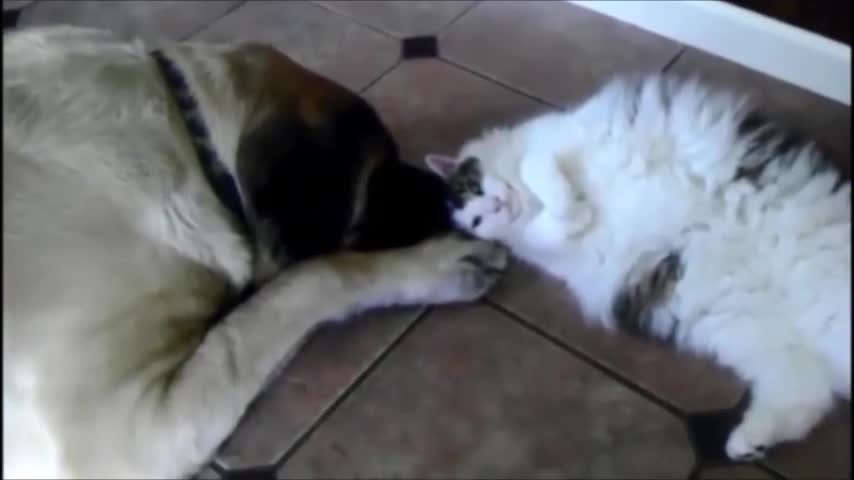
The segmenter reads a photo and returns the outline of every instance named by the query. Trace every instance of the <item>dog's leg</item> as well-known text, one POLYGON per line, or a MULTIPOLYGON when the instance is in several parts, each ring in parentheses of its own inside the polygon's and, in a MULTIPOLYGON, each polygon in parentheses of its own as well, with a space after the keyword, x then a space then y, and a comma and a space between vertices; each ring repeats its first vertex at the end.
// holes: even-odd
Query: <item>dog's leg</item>
MULTIPOLYGON (((406 249, 370 254, 343 253, 296 266, 271 282, 209 332, 199 347, 182 365, 158 381, 138 404, 139 414, 128 437, 140 443, 131 447, 143 462, 135 465, 142 476, 169 478, 191 474, 210 457, 235 426, 246 408, 278 366, 302 343, 307 334, 322 322, 344 318, 362 310, 379 306, 430 303, 434 304, 475 300, 488 290, 506 264, 505 251, 496 246, 483 242, 444 238, 406 249)), ((118 472, 86 472, 100 477, 118 472)))

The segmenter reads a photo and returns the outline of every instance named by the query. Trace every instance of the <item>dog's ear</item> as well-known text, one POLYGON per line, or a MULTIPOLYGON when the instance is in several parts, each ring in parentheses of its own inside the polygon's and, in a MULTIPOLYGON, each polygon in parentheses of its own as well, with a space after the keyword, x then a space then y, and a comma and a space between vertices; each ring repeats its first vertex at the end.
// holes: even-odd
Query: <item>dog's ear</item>
POLYGON ((272 46, 249 43, 237 49, 230 57, 232 74, 238 87, 238 93, 245 96, 249 109, 238 146, 236 165, 236 174, 261 248, 275 250, 275 258, 291 260, 333 248, 348 218, 350 185, 346 184, 346 168, 336 168, 335 161, 344 145, 335 124, 340 104, 353 96, 346 89, 306 69, 272 46))
POLYGON ((288 262, 330 252, 339 247, 351 222, 358 178, 369 156, 352 137, 359 131, 343 134, 340 127, 333 124, 305 121, 299 113, 282 112, 269 118, 250 131, 246 132, 239 142, 236 170, 242 193, 256 231, 256 241, 283 265, 288 262))
POLYGON ((376 243, 384 245, 388 239, 379 233, 396 226, 414 212, 413 236, 420 235, 423 227, 444 221, 445 205, 442 193, 444 181, 422 170, 419 178, 403 167, 389 167, 399 163, 397 147, 390 133, 370 104, 353 92, 303 68, 272 48, 253 45, 249 61, 243 58, 242 74, 253 106, 238 148, 237 173, 247 208, 252 214, 262 248, 284 250, 289 261, 325 253, 359 239, 359 232, 376 231, 376 243), (416 208, 413 202, 425 203, 424 208, 416 208), (412 190, 426 186, 431 188, 422 192, 412 190))
POLYGON ((301 148, 305 147, 305 129, 297 119, 282 115, 264 122, 242 136, 240 140, 237 153, 236 172, 239 184, 245 198, 254 214, 263 213, 265 209, 270 207, 268 197, 276 188, 288 158, 299 156, 301 148))
POLYGON ((245 210, 255 236, 256 246, 272 257, 277 257, 275 245, 279 244, 280 230, 276 219, 287 214, 283 209, 287 207, 287 202, 282 201, 279 190, 286 187, 280 182, 285 174, 286 165, 282 160, 298 153, 299 137, 303 135, 299 123, 285 117, 281 117, 263 122, 251 130, 244 133, 238 144, 235 171, 242 195, 245 210))

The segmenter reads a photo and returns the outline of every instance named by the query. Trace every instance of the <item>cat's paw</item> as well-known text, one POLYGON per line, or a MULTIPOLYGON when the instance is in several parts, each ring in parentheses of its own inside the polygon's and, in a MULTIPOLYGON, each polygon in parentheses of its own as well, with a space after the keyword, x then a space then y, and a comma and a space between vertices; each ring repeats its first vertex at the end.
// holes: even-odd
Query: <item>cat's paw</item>
POLYGON ((568 225, 567 229, 570 235, 574 235, 584 231, 585 230, 590 227, 594 220, 594 213, 593 209, 590 205, 579 201, 575 203, 568 213, 565 214, 564 222, 568 225))
POLYGON ((541 212, 537 217, 532 220, 525 230, 525 243, 544 250, 558 248, 571 238, 573 231, 568 224, 560 219, 545 212, 541 212))
POLYGON ((573 222, 581 224, 588 223, 592 218, 592 208, 585 196, 580 192, 574 192, 567 189, 562 189, 559 194, 553 194, 553 198, 541 199, 544 211, 553 217, 564 222, 573 222))
POLYGON ((775 426, 772 418, 765 416, 755 416, 743 422, 735 428, 728 438, 726 445, 726 452, 728 457, 733 461, 742 462, 753 461, 764 457, 767 450, 774 441, 773 439, 775 426))
POLYGON ((795 405, 787 405, 783 407, 763 407, 755 405, 747 410, 742 421, 731 433, 726 444, 726 453, 731 460, 738 461, 752 461, 763 457, 767 450, 782 442, 797 441, 807 436, 814 426, 818 423, 831 402, 833 398, 829 395, 817 395, 817 402, 801 402, 795 405))
POLYGON ((654 313, 665 301, 682 275, 683 268, 680 256, 677 252, 656 255, 651 253, 643 255, 635 263, 628 273, 622 287, 618 292, 611 306, 611 311, 614 321, 623 330, 640 336, 664 334, 665 328, 672 332, 673 322, 662 323, 656 322, 654 313))
POLYGON ((465 239, 455 236, 428 241, 417 247, 412 257, 408 257, 408 263, 404 276, 404 296, 415 303, 441 304, 473 301, 479 299, 493 287, 507 267, 508 261, 508 254, 505 248, 493 242, 465 239))

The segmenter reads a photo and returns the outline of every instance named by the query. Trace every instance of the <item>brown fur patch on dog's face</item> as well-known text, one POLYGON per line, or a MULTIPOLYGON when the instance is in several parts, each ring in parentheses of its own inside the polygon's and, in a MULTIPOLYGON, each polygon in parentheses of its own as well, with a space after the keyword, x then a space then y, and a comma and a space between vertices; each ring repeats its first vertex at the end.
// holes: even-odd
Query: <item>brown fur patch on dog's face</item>
POLYGON ((279 265, 345 248, 369 250, 405 246, 452 228, 446 206, 446 186, 437 176, 400 162, 396 143, 373 108, 354 92, 304 68, 272 47, 254 44, 245 46, 236 53, 233 70, 238 90, 251 100, 252 110, 238 148, 237 175, 259 243, 279 265))

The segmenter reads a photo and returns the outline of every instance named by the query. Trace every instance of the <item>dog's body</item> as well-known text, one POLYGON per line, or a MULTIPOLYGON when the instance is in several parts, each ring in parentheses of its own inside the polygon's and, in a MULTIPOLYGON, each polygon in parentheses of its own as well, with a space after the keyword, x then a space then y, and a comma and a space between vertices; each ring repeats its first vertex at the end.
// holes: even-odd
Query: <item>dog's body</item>
MULTIPOLYGON (((279 243, 301 227, 282 230, 282 212, 269 212, 270 204, 287 206, 290 198, 267 186, 272 179, 253 170, 252 151, 280 148, 302 151, 306 138, 246 144, 284 116, 312 126, 340 116, 337 98, 352 103, 353 94, 300 68, 272 48, 256 45, 230 46, 177 45, 164 52, 183 71, 210 132, 210 141, 227 169, 238 177, 255 235, 246 236, 205 178, 168 88, 143 44, 123 42, 102 31, 64 27, 5 33, 3 64, 3 283, 3 365, 4 475, 8 478, 172 478, 189 475, 207 461, 272 373, 320 322, 344 317, 359 310, 382 305, 462 301, 476 298, 490 286, 505 257, 491 245, 446 237, 408 247, 422 231, 396 242, 400 249, 370 253, 303 252, 290 260, 305 260, 287 268, 279 243), (210 319, 252 281, 262 285, 257 294, 211 327, 210 319)), ((383 213, 386 204, 359 193, 371 181, 368 174, 353 187, 352 207, 337 225, 363 224, 364 211, 383 213)), ((356 136, 382 143, 386 133, 379 123, 356 136)), ((336 144, 346 133, 334 131, 328 141, 336 144)), ((339 227, 335 237, 359 236, 339 227)), ((375 234, 370 247, 384 247, 375 234)), ((350 156, 373 158, 363 151, 350 156)))

